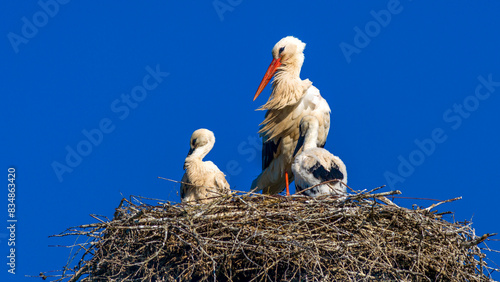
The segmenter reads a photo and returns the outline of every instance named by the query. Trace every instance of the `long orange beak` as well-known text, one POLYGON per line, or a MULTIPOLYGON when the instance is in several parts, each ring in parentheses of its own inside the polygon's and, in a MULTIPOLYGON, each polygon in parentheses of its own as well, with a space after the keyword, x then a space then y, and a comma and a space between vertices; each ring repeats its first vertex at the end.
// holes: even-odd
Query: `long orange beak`
POLYGON ((281 58, 277 58, 279 59, 273 59, 270 65, 267 70, 265 75, 261 82, 253 99, 254 102, 256 99, 267 85, 273 76, 279 66, 281 66, 281 58))

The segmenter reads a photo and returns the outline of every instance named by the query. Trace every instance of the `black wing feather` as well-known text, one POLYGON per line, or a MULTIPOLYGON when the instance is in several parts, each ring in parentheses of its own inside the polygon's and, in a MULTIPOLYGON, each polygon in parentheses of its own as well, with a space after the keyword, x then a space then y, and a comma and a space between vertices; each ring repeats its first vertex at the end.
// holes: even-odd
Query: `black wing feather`
POLYGON ((339 168, 335 163, 333 167, 332 167, 330 171, 326 170, 318 161, 314 166, 311 167, 308 171, 313 174, 314 177, 318 179, 322 182, 335 179, 344 179, 344 175, 343 174, 339 169, 339 168))
POLYGON ((273 140, 269 140, 265 142, 263 142, 262 153, 262 170, 265 170, 270 164, 274 158, 274 156, 278 149, 279 143, 280 145, 281 137, 276 144, 273 140))

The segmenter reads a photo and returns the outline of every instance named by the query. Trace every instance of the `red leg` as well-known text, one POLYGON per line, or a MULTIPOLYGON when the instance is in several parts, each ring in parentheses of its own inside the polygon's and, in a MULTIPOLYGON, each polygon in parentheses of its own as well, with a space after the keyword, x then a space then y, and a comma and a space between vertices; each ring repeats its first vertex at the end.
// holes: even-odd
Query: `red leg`
POLYGON ((289 181, 288 174, 289 173, 285 172, 286 182, 286 195, 289 196, 290 196, 289 187, 289 181))

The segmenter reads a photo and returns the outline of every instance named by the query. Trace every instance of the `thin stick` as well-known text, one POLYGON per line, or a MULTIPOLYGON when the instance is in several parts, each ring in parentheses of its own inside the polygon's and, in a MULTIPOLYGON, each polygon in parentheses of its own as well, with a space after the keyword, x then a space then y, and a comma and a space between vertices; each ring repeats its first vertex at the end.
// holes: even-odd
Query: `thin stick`
POLYGON ((184 182, 171 179, 160 177, 158 176, 157 178, 169 181, 176 183, 178 183, 192 186, 199 187, 203 187, 207 188, 218 189, 217 187, 205 186, 199 185, 195 185, 191 183, 188 183, 184 182))
POLYGON ((352 190, 350 187, 341 180, 339 179, 333 179, 331 180, 330 180, 314 185, 303 190, 295 193, 296 194, 300 194, 304 193, 304 192, 314 188, 318 186, 334 182, 340 182, 352 190))
POLYGON ((446 203, 451 202, 462 199, 461 195, 460 197, 455 198, 443 201, 440 202, 432 205, 427 208, 424 209, 424 211, 428 211, 428 213, 431 209, 436 207, 442 204, 446 203))
POLYGON ((444 200, 442 200, 429 198, 410 197, 400 196, 394 196, 391 198, 404 199, 420 200, 424 200, 440 202, 444 200))

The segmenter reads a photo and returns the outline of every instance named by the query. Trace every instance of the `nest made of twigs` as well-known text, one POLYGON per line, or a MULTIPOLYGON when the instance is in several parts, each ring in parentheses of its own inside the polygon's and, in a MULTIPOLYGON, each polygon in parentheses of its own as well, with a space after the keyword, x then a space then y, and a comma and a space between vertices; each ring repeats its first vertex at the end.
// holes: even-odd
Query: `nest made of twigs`
POLYGON ((384 196, 401 193, 396 191, 375 194, 371 191, 338 198, 327 196, 315 198, 300 196, 285 197, 260 195, 249 193, 232 195, 219 198, 210 204, 194 205, 165 203, 158 205, 146 205, 138 198, 131 200, 123 199, 116 211, 114 219, 70 229, 58 236, 83 235, 91 241, 81 245, 84 255, 74 268, 65 270, 60 280, 105 281, 113 280, 120 281, 380 281, 489 281, 490 273, 496 270, 486 265, 485 255, 477 245, 492 235, 476 236, 470 223, 451 223, 443 219, 441 215, 431 211, 437 204, 425 209, 420 208, 410 209, 399 207, 384 196))

